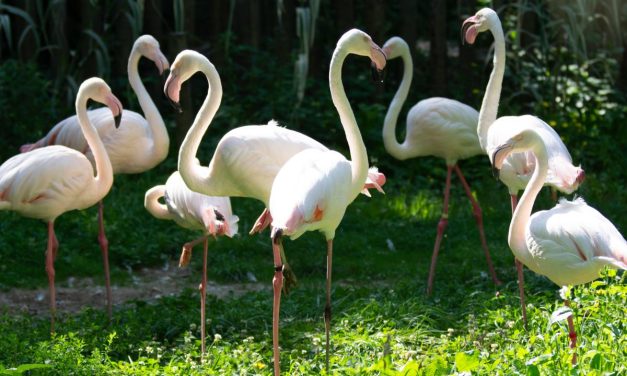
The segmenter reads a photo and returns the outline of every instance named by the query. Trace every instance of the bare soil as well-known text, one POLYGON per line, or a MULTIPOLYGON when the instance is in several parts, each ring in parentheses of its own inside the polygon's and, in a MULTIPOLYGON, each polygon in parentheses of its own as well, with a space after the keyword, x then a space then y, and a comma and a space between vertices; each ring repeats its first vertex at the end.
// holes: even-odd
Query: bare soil
MULTIPOLYGON (((147 269, 132 272, 130 285, 126 286, 112 285, 113 307, 122 305, 130 300, 138 300, 149 301, 158 299, 162 297, 180 294, 186 288, 194 288, 198 286, 200 281, 200 275, 192 275, 188 269, 182 269, 167 264, 165 268, 147 269)), ((58 281, 56 286, 57 302, 57 312, 62 313, 75 313, 86 307, 105 308, 105 286, 96 284, 91 278, 76 278, 72 277, 65 281, 58 281)), ((0 291, 0 311, 6 311, 17 314, 26 313, 38 315, 45 315, 49 313, 48 288, 32 289, 19 289, 15 288, 5 292, 0 291)), ((207 294, 223 299, 240 296, 250 291, 271 290, 271 284, 254 282, 250 283, 220 284, 208 280, 207 294)))

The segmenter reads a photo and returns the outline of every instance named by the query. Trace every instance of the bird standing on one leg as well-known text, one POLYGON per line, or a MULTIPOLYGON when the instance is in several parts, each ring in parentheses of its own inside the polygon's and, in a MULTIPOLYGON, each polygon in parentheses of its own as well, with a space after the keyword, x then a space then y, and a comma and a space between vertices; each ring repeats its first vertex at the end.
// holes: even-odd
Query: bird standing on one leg
POLYGON ((202 242, 204 251, 203 256, 203 273, 200 287, 201 305, 201 356, 205 355, 206 349, 205 308, 206 302, 208 237, 211 236, 216 237, 222 235, 233 237, 237 232, 238 228, 237 223, 239 219, 232 212, 230 201, 229 197, 212 197, 191 191, 184 183, 177 170, 168 179, 165 185, 158 185, 148 190, 145 195, 144 206, 155 218, 172 220, 182 227, 203 232, 203 236, 190 242, 184 244, 179 265, 181 267, 186 266, 190 260, 192 248, 202 242), (165 205, 158 202, 162 196, 165 201, 165 205))
POLYGON ((280 294, 283 282, 283 267, 280 255, 282 246, 280 237, 287 236, 294 240, 305 232, 317 230, 322 232, 327 241, 327 275, 325 317, 326 345, 326 367, 328 372, 329 362, 329 337, 331 313, 331 305, 330 296, 333 241, 336 229, 339 225, 348 206, 358 195, 363 188, 368 174, 368 156, 356 120, 343 87, 341 72, 344 60, 350 54, 368 56, 379 72, 386 66, 385 54, 364 31, 353 29, 344 34, 337 43, 331 62, 329 72, 329 84, 333 102, 337 110, 348 141, 351 161, 336 151, 311 149, 300 152, 287 161, 279 171, 273 183, 268 207, 272 216, 271 233, 274 257, 275 271, 273 282, 274 293, 273 316, 273 346, 275 375, 280 375, 280 361, 278 341, 279 329, 280 294))

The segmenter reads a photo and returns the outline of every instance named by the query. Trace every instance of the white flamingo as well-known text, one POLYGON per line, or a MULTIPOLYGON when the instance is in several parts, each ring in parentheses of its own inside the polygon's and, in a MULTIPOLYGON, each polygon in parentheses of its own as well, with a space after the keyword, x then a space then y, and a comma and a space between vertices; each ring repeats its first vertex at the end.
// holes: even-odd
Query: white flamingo
MULTIPOLYGON (((193 191, 212 196, 248 197, 260 200, 267 208, 272 184, 279 170, 292 156, 305 149, 328 150, 324 145, 301 133, 278 126, 274 120, 265 125, 251 125, 238 127, 225 134, 220 140, 208 166, 201 166, 196 156, 201 141, 220 105, 222 94, 221 80, 215 66, 204 56, 196 51, 186 50, 179 53, 173 63, 164 88, 167 97, 178 107, 180 86, 196 72, 201 72, 206 76, 208 83, 207 95, 179 149, 178 169, 187 186, 193 191)), ((385 181, 384 175, 373 168, 369 172, 362 185, 363 189, 374 188, 380 190, 385 181)), ((261 231, 271 222, 272 218, 266 209, 252 228, 251 233, 261 231)), ((286 266, 286 289, 294 282, 294 277, 286 266)))
MULTIPOLYGON (((525 129, 494 149, 492 160, 495 168, 499 170, 505 165, 506 158, 512 153, 529 152, 536 158, 533 174, 513 214, 509 229, 508 240, 509 245, 516 258, 533 271, 546 276, 552 281, 560 286, 583 284, 599 278, 599 271, 606 266, 627 270, 627 242, 612 223, 596 210, 586 204, 581 197, 571 201, 563 199, 552 209, 537 212, 531 215, 535 199, 549 175, 549 162, 550 150, 543 133, 535 129, 525 129)), ((577 340, 571 315, 568 319, 571 348, 575 348, 577 340)), ((576 363, 576 354, 573 354, 573 364, 576 363)))
POLYGON ((329 338, 331 311, 330 293, 332 264, 332 247, 336 229, 339 225, 348 206, 358 195, 362 189, 368 173, 368 156, 358 126, 343 87, 341 71, 345 59, 350 53, 369 57, 378 70, 383 70, 386 62, 384 53, 364 31, 353 29, 348 31, 339 39, 332 58, 329 71, 329 82, 332 99, 337 110, 348 141, 351 160, 347 160, 343 155, 335 151, 315 149, 304 150, 288 160, 278 173, 273 184, 268 208, 272 216, 272 239, 275 269, 273 283, 274 293, 273 316, 273 346, 275 375, 280 374, 279 329, 280 293, 283 281, 281 256, 282 249, 281 240, 282 236, 288 236, 295 240, 305 232, 318 230, 323 233, 327 241, 327 271, 325 320, 326 342, 326 366, 328 374, 329 360, 329 338))
POLYGON ((205 354, 206 333, 205 326, 207 271, 208 236, 216 237, 222 235, 233 237, 238 231, 238 217, 233 215, 229 197, 212 197, 191 191, 184 183, 178 171, 170 175, 165 184, 156 186, 148 190, 145 195, 144 206, 153 216, 159 219, 172 220, 182 227, 193 230, 201 231, 203 236, 184 244, 179 264, 181 268, 189 263, 193 247, 203 241, 204 246, 202 279, 200 287, 201 303, 201 356, 205 354), (159 202, 160 197, 164 199, 165 205, 159 202))
POLYGON ((54 221, 60 215, 71 210, 87 208, 95 204, 109 192, 113 181, 112 167, 103 144, 87 113, 87 102, 90 98, 108 106, 115 119, 115 125, 119 124, 119 117, 122 113, 122 105, 104 81, 98 78, 91 78, 81 83, 76 100, 76 109, 78 121, 91 150, 95 164, 95 172, 90 160, 83 154, 71 148, 56 145, 39 148, 32 151, 14 156, 0 166, 0 210, 12 210, 26 217, 44 220, 48 223, 48 243, 46 251, 46 269, 49 283, 51 318, 51 330, 53 333, 56 309, 56 301, 54 281, 54 261, 58 248, 58 243, 54 230, 54 221))
MULTIPOLYGON (((550 126, 540 119, 530 115, 497 117, 498 108, 505 68, 505 40, 500 20, 496 12, 489 8, 483 8, 474 15, 465 20, 462 26, 462 32, 466 41, 470 44, 474 43, 478 33, 490 31, 495 41, 495 51, 493 61, 493 68, 482 103, 477 130, 481 146, 491 159, 496 147, 524 129, 534 129, 541 133, 547 147, 549 171, 545 183, 565 193, 569 194, 576 190, 583 181, 585 177, 584 171, 579 167, 573 166, 570 154, 558 135, 550 126)), ((512 154, 504 162, 500 175, 500 180, 507 186, 511 199, 512 212, 516 206, 518 192, 526 186, 535 167, 535 160, 530 152, 512 154)), ((524 283, 522 265, 518 259, 516 262, 523 320, 526 326, 526 309, 524 301, 524 283)))
MULTIPOLYGON (((150 35, 143 35, 136 40, 130 54, 127 67, 129 82, 137 96, 144 115, 128 110, 124 111, 119 129, 115 127, 108 110, 103 108, 88 111, 89 120, 96 128, 104 144, 115 174, 129 174, 140 173, 153 168, 167 157, 169 146, 169 139, 164 122, 156 106, 150 97, 139 76, 138 69, 139 60, 143 56, 153 61, 161 74, 169 67, 168 61, 160 50, 158 41, 150 35)), ((95 158, 81 130, 77 116, 72 116, 61 121, 50 130, 46 136, 33 144, 22 145, 20 151, 25 152, 49 145, 63 145, 84 153, 95 167, 95 158)), ((99 234, 98 239, 102 250, 107 294, 107 308, 110 319, 112 303, 109 273, 108 252, 108 242, 104 230, 103 205, 102 200, 99 204, 99 234)))
POLYGON ((382 46, 388 60, 401 57, 404 65, 402 81, 390 105, 384 121, 383 132, 384 145, 388 153, 400 160, 424 156, 434 156, 446 160, 447 172, 442 214, 438 226, 427 285, 427 294, 431 294, 435 272, 435 268, 442 238, 448 223, 448 205, 452 171, 455 170, 471 203, 491 277, 495 284, 500 284, 493 267, 483 228, 483 221, 481 208, 473 196, 471 190, 458 165, 458 160, 483 154, 477 135, 478 112, 469 106, 451 99, 435 97, 422 100, 410 109, 407 116, 405 141, 398 143, 395 132, 399 114, 408 94, 413 74, 413 64, 409 47, 401 37, 392 37, 382 46))

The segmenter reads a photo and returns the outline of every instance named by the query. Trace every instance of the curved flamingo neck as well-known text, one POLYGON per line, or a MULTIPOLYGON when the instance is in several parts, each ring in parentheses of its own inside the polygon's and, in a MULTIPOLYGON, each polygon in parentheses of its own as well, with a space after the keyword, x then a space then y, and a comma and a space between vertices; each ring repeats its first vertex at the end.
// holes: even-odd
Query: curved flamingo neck
POLYGON ((90 201, 102 199, 109 191, 113 182, 113 172, 110 160, 103 143, 97 131, 90 121, 87 112, 87 102, 89 98, 81 91, 78 92, 75 106, 80 128, 91 151, 95 162, 95 175, 94 180, 95 186, 95 190, 86 193, 90 197, 81 197, 81 199, 90 201))
POLYGON ((499 104, 505 67, 506 54, 505 53, 505 40, 502 27, 500 21, 497 17, 490 27, 490 31, 494 37, 495 49, 493 60, 493 68, 486 89, 479 114, 479 118, 477 130, 480 143, 483 150, 486 150, 487 144, 487 135, 489 127, 497 118, 499 104))
POLYGON ((395 132, 401 108, 406 100, 411 84, 413 76, 413 64, 410 52, 405 44, 400 55, 403 61, 404 70, 401 82, 393 98, 384 120, 383 133, 383 140, 386 151, 394 157, 403 160, 408 158, 407 154, 408 150, 398 143, 395 132))
POLYGON ((513 213, 508 235, 508 242, 515 256, 525 264, 530 259, 529 252, 526 241, 526 230, 529 225, 530 218, 535 200, 537 196, 544 184, 548 173, 548 156, 546 147, 541 137, 534 132, 531 133, 534 141, 532 150, 536 160, 536 167, 530 180, 513 213))
POLYGON ((208 85, 208 91, 205 99, 196 116, 194 121, 184 139, 179 150, 178 169, 188 187, 193 191, 199 192, 208 195, 212 195, 210 185, 206 183, 210 176, 210 168, 200 166, 196 159, 196 155, 202 138, 208 128, 220 105, 222 96, 222 88, 219 75, 214 65, 208 61, 199 61, 198 71, 202 72, 207 77, 208 85))
POLYGON ((363 183, 366 179, 368 167, 368 158, 365 146, 353 112, 344 89, 341 76, 343 63, 348 54, 347 50, 339 45, 335 50, 331 60, 329 74, 329 83, 332 100, 339 115, 347 140, 351 157, 351 166, 352 176, 351 181, 352 193, 352 200, 358 195, 363 188, 363 183))
POLYGON ((173 219, 174 217, 168 210, 166 205, 162 204, 158 201, 160 197, 164 197, 166 188, 165 185, 160 185, 152 188, 146 192, 144 206, 155 218, 160 219, 173 219))
POLYGON ((139 75, 138 68, 139 61, 142 56, 138 49, 134 47, 129 57, 127 68, 127 72, 130 85, 137 97, 142 111, 152 133, 153 147, 151 154, 155 160, 161 161, 167 157, 169 146, 169 137, 162 117, 158 109, 146 89, 139 75))

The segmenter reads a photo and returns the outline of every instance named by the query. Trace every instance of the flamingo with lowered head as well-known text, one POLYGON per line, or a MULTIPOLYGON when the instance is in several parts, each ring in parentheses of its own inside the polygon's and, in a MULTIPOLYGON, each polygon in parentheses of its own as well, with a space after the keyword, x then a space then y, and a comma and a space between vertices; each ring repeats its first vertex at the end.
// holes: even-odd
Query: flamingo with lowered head
POLYGON ((216 237, 222 235, 233 237, 237 232, 238 217, 232 214, 231 204, 229 197, 212 197, 191 191, 184 183, 178 171, 170 175, 165 184, 156 186, 148 190, 145 195, 144 206, 153 216, 159 219, 173 220, 182 227, 202 231, 203 236, 183 245, 179 266, 182 267, 187 265, 191 256, 191 252, 194 246, 202 242, 204 246, 202 279, 200 287, 201 303, 201 357, 206 353, 205 313, 207 277, 208 236, 216 237), (158 202, 163 197, 165 204, 158 202))
POLYGON ((112 167, 103 144, 87 113, 87 102, 90 98, 108 106, 115 120, 115 127, 119 124, 119 117, 122 113, 122 104, 112 93, 108 85, 100 78, 91 78, 81 83, 75 103, 78 121, 92 154, 95 165, 95 177, 91 161, 82 153, 68 147, 55 145, 40 148, 14 156, 0 166, 0 210, 14 210, 22 216, 44 220, 48 223, 48 243, 46 251, 46 269, 49 285, 51 317, 51 331, 54 332, 54 327, 56 308, 54 260, 58 249, 58 243, 54 230, 54 221, 60 215, 71 210, 87 208, 95 204, 109 192, 113 181, 112 167))
MULTIPOLYGON (((541 133, 547 147, 548 167, 548 174, 544 184, 549 185, 562 192, 569 194, 575 191, 585 178, 584 170, 572 164, 572 159, 566 147, 552 127, 537 117, 529 115, 497 117, 500 96, 505 68, 505 40, 500 20, 496 12, 489 8, 483 8, 463 22, 462 31, 466 42, 473 44, 478 34, 489 30, 494 37, 495 47, 493 62, 493 69, 488 82, 480 110, 477 131, 482 149, 492 158, 495 148, 510 138, 525 129, 533 129, 541 133)), ((529 151, 521 153, 513 153, 504 161, 499 178, 507 186, 511 199, 512 213, 516 206, 518 190, 524 189, 530 179, 535 167, 535 157, 529 151)), ((526 309, 524 301, 524 283, 522 265, 518 259, 516 261, 523 320, 526 326, 526 309)))
POLYGON ((275 375, 280 374, 279 337, 279 329, 280 293, 283 281, 281 256, 283 236, 288 236, 292 239, 296 239, 306 232, 318 230, 323 233, 327 241, 327 260, 325 322, 326 340, 326 366, 328 374, 329 362, 329 337, 331 313, 331 281, 333 240, 337 229, 349 204, 356 198, 362 189, 368 173, 368 156, 357 123, 344 89, 341 76, 342 67, 345 59, 350 53, 369 57, 378 71, 382 70, 386 63, 385 53, 371 39, 369 35, 360 30, 353 29, 348 31, 339 39, 332 58, 329 71, 329 83, 332 100, 338 112, 349 146, 351 160, 347 160, 343 155, 335 151, 314 149, 305 150, 295 155, 285 163, 278 173, 273 183, 268 207, 273 219, 271 235, 273 248, 275 271, 273 282, 274 295, 273 314, 273 346, 275 375))
POLYGON ((450 99, 435 97, 422 100, 410 109, 407 116, 405 140, 401 143, 397 141, 395 130, 399 114, 403 104, 407 98, 413 75, 413 64, 409 47, 401 37, 392 37, 382 46, 388 60, 401 57, 404 65, 402 81, 391 103, 384 120, 383 133, 384 146, 390 155, 401 160, 424 156, 434 156, 445 160, 447 167, 447 173, 442 214, 438 226, 427 285, 427 295, 432 292, 436 264, 442 238, 448 223, 448 205, 452 171, 455 170, 471 203, 491 278, 496 285, 500 284, 494 269, 485 237, 483 225, 482 211, 458 165, 458 160, 483 154, 477 135, 478 112, 466 104, 450 99))
MULTIPOLYGON (((129 174, 140 173, 153 168, 167 157, 169 146, 169 139, 164 122, 156 106, 150 97, 140 78, 138 71, 139 60, 143 56, 153 61, 161 74, 169 67, 169 62, 160 50, 158 41, 150 35, 143 35, 136 40, 130 54, 127 67, 129 82, 137 96, 144 115, 128 110, 124 111, 119 129, 115 127, 108 110, 104 108, 88 111, 90 122, 95 126, 104 145, 112 165, 114 174, 129 174)), ((32 144, 23 145, 19 151, 25 152, 49 145, 63 145, 84 153, 95 167, 95 158, 89 144, 83 134, 77 116, 72 116, 60 122, 51 129, 45 137, 32 144)), ((109 318, 111 317, 112 302, 109 273, 108 252, 108 240, 104 234, 103 201, 99 201, 99 234, 98 239, 102 250, 104 266, 109 318)))
MULTIPOLYGON (((509 245, 516 258, 533 271, 546 276, 552 281, 560 286, 576 285, 589 282, 599 277, 599 271, 606 266, 619 269, 627 270, 627 242, 612 223, 595 209, 587 205, 581 197, 570 201, 563 199, 553 208, 531 214, 535 200, 549 174, 550 143, 546 141, 544 134, 535 129, 525 129, 495 148, 491 159, 495 169, 500 170, 505 164, 506 158, 513 153, 530 152, 535 159, 533 174, 513 214, 509 229, 508 240, 509 245)), ((568 316, 568 320, 571 342, 570 347, 575 349, 576 339, 572 316, 568 316)), ((576 364, 576 352, 573 356, 573 364, 576 364)))
MULTIPOLYGON (((204 56, 196 51, 184 50, 178 54, 173 63, 164 88, 165 95, 178 107, 181 85, 195 73, 201 72, 206 76, 208 83, 208 91, 205 99, 179 150, 178 169, 187 186, 193 191, 212 196, 249 197, 262 201, 267 209, 272 185, 279 170, 292 156, 305 149, 328 150, 324 145, 301 133, 278 126, 274 120, 265 125, 249 125, 236 128, 226 133, 219 141, 209 166, 201 166, 196 156, 201 141, 220 105, 222 94, 221 80, 215 66, 204 56)), ((385 176, 372 167, 362 185, 365 195, 369 187, 380 190, 385 181, 385 176)), ((272 220, 270 213, 265 209, 250 232, 262 231, 272 220)), ((295 282, 294 277, 286 263, 286 290, 295 282)))

